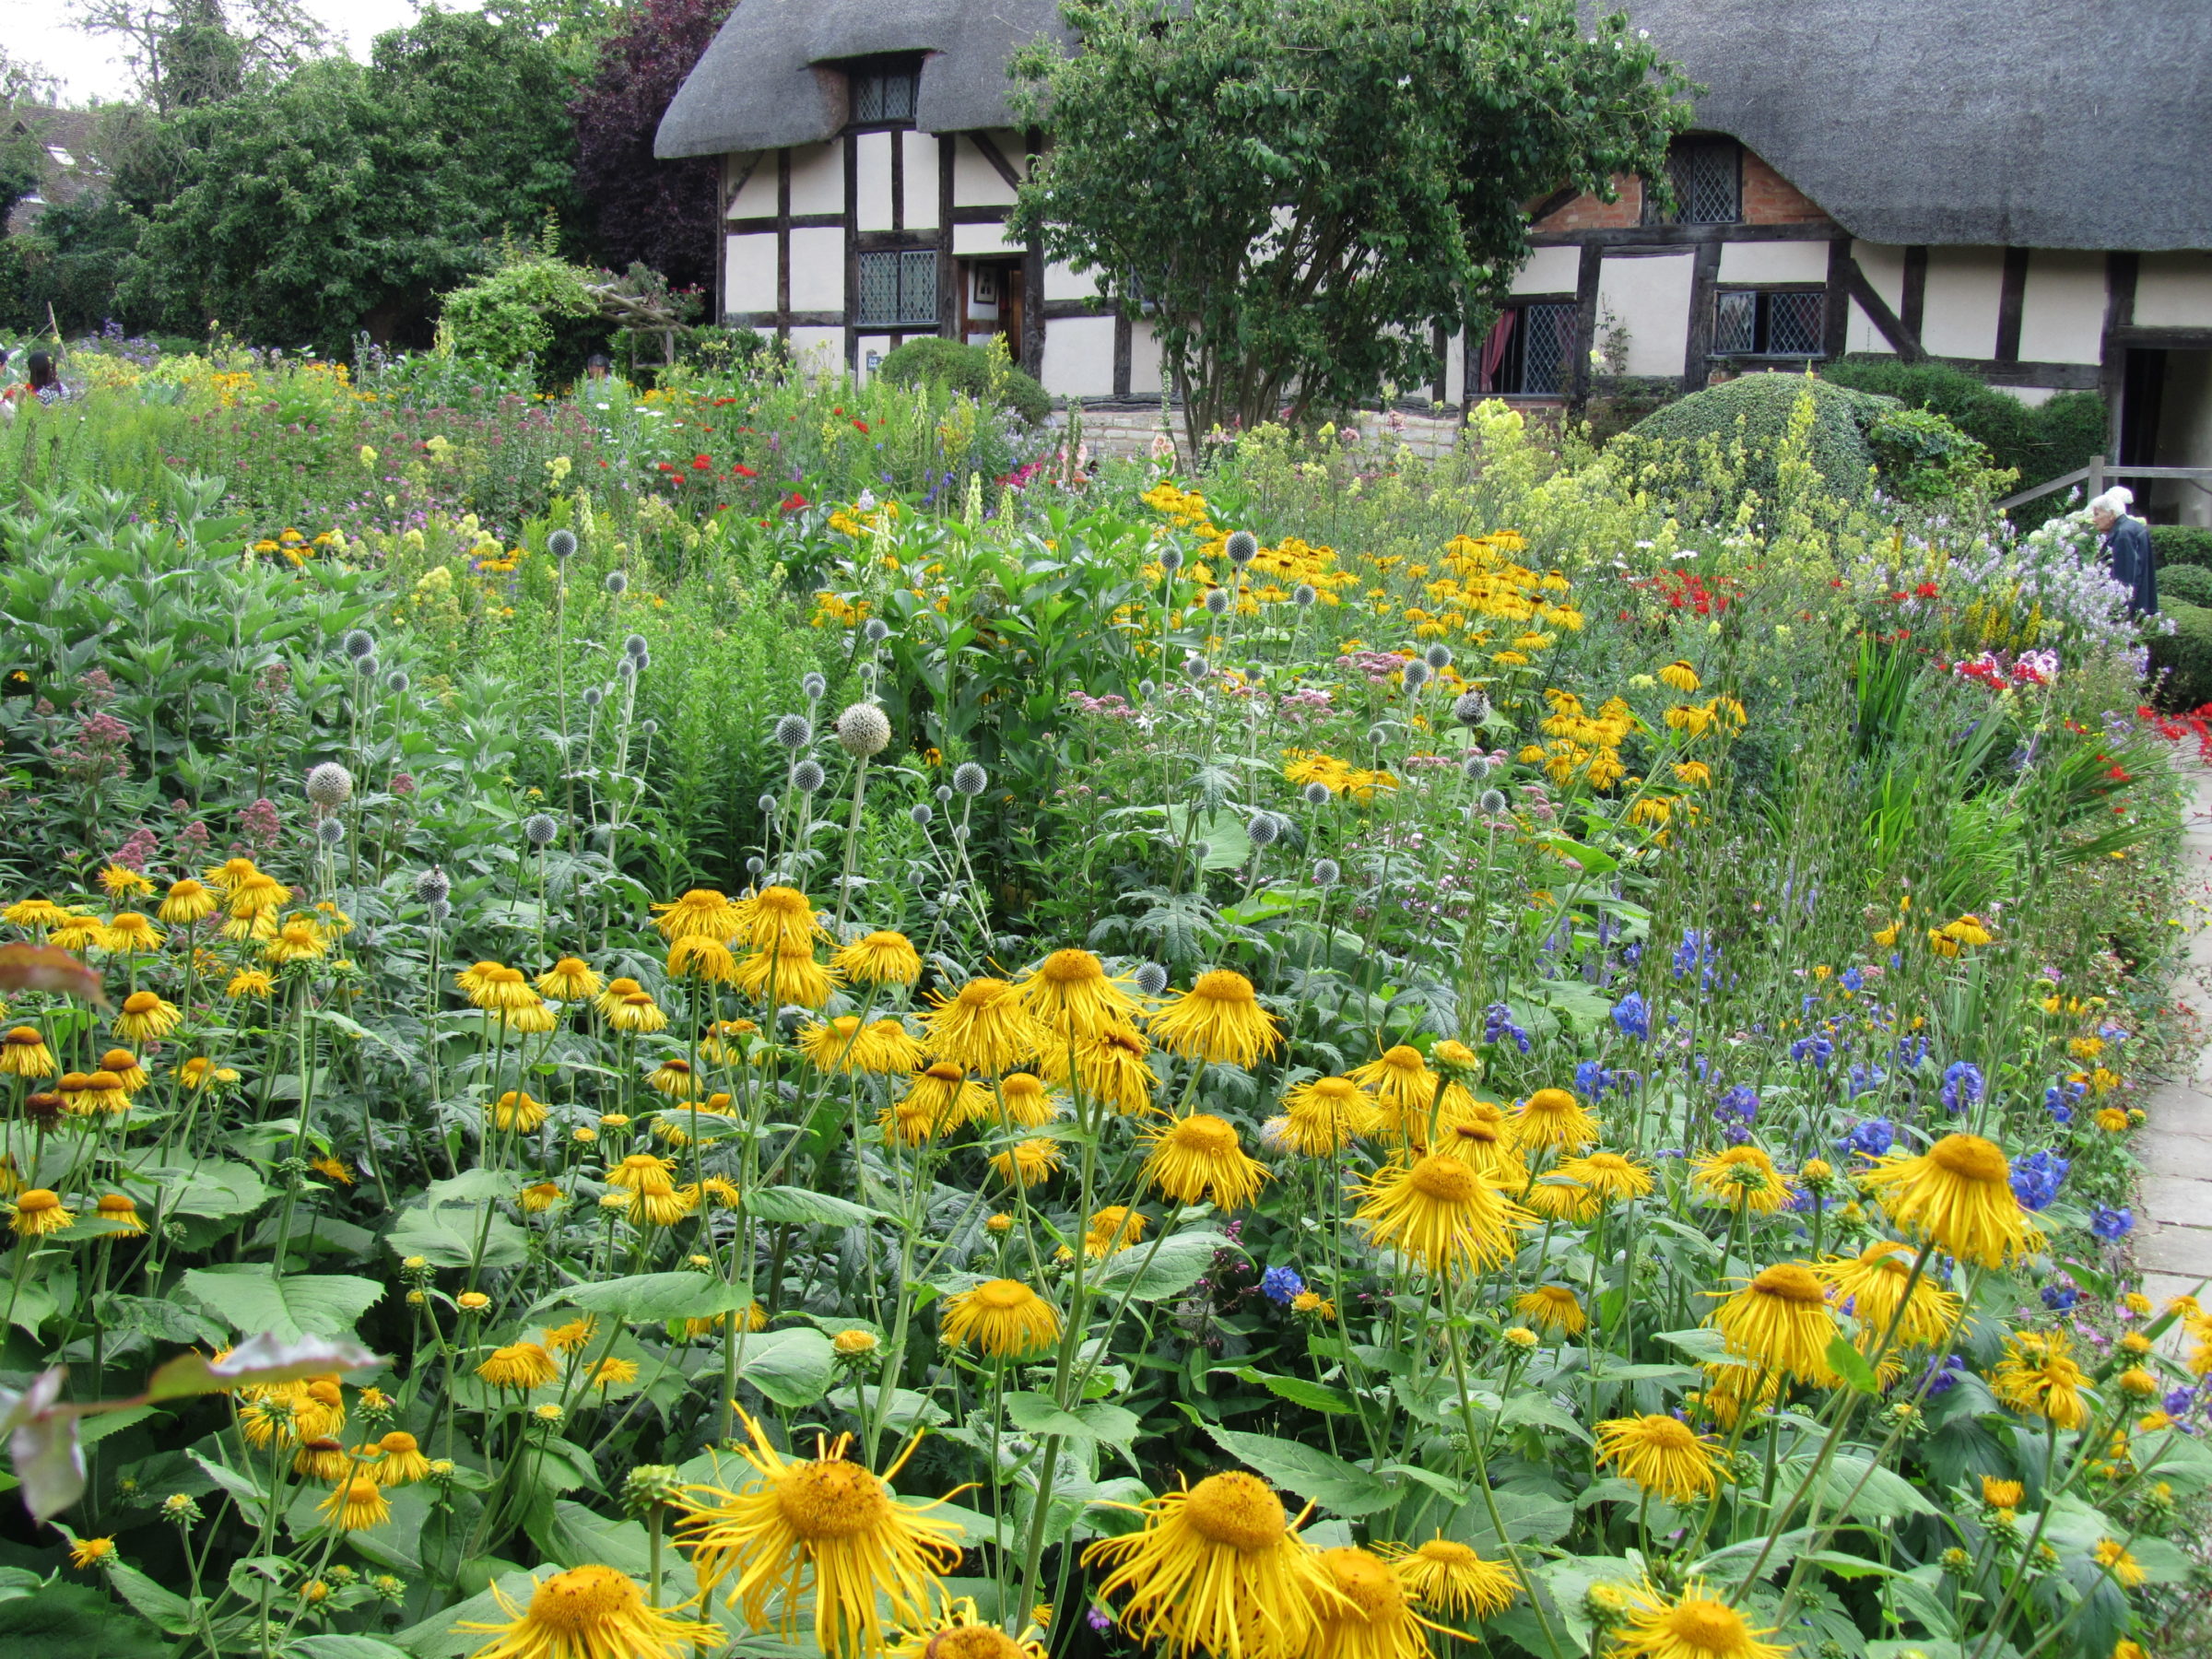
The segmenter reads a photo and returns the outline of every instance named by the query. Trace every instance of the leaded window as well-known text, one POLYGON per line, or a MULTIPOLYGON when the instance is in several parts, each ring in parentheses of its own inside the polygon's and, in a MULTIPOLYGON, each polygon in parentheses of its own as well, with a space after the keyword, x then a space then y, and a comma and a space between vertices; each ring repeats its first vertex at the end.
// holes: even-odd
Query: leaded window
POLYGON ((925 249, 864 252, 859 254, 859 304, 856 323, 861 325, 936 329, 939 305, 936 252, 925 249))
POLYGON ((1717 355, 1816 357, 1823 354, 1827 296, 1820 290, 1735 290, 1717 294, 1712 351, 1717 355))
POLYGON ((1741 148, 1734 140, 1724 138, 1677 139, 1669 149, 1666 171, 1676 204, 1672 211, 1662 211, 1651 192, 1646 194, 1644 218, 1647 223, 1698 224, 1726 224, 1741 222, 1741 148))
POLYGON ((1524 394, 1556 394, 1564 390, 1572 361, 1576 308, 1571 302, 1539 302, 1522 307, 1520 336, 1520 372, 1517 391, 1524 394))
POLYGON ((855 71, 851 76, 851 120, 856 124, 882 124, 913 121, 919 73, 911 68, 855 71))

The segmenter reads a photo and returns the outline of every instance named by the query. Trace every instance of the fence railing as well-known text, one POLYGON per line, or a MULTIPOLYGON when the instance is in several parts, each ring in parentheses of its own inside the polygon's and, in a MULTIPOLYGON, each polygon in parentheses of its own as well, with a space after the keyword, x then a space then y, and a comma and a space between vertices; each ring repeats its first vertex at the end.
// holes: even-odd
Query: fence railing
POLYGON ((2085 494, 2091 498, 2102 493, 2109 484, 2116 481, 2167 478, 2183 479, 2212 494, 2212 466, 2161 466, 2111 465, 2104 455, 2097 455, 2088 465, 1997 502, 1998 511, 2007 511, 2034 500, 2077 485, 2085 485, 2085 494))

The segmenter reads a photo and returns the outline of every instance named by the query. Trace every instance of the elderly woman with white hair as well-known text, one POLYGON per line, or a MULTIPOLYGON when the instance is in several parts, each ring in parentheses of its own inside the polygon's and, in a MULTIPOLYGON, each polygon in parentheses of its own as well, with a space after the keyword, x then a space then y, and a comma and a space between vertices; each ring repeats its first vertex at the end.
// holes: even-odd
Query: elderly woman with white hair
POLYGON ((2113 487, 2092 500, 2088 506, 2099 535, 2100 555, 2112 576, 2129 590, 2129 606, 2132 615, 2142 616, 2159 610, 2152 549, 2146 523, 2126 512, 2134 498, 2126 487, 2113 487))

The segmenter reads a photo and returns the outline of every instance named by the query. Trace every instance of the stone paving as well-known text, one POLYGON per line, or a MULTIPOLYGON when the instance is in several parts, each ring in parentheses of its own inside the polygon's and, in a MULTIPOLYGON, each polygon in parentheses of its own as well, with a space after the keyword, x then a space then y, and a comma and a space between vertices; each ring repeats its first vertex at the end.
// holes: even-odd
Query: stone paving
MULTIPOLYGON (((2198 1292, 2212 1277, 2212 1046, 2206 1046, 2185 1072, 2160 1085, 2145 1105, 2147 1114, 2140 1148, 2145 1166, 2137 1234, 2137 1255, 2145 1276, 2144 1291, 2158 1304, 2177 1294, 2198 1292)), ((2212 861, 2212 771, 2192 766, 2185 770, 2195 793, 2186 815, 2183 859, 2186 895, 2194 896, 2212 861)), ((2212 912, 2194 905, 2197 923, 2175 991, 2176 1002, 2203 1019, 2212 1020, 2212 912)))

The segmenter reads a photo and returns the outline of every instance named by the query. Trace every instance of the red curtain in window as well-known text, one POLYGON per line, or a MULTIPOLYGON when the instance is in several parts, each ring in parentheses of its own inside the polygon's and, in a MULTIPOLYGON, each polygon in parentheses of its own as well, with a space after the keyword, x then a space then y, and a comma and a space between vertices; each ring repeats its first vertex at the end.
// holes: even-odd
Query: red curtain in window
POLYGON ((1517 310, 1508 309, 1501 312, 1486 339, 1479 355, 1479 393, 1488 394, 1495 390, 1495 375, 1507 351, 1519 313, 1517 310))

